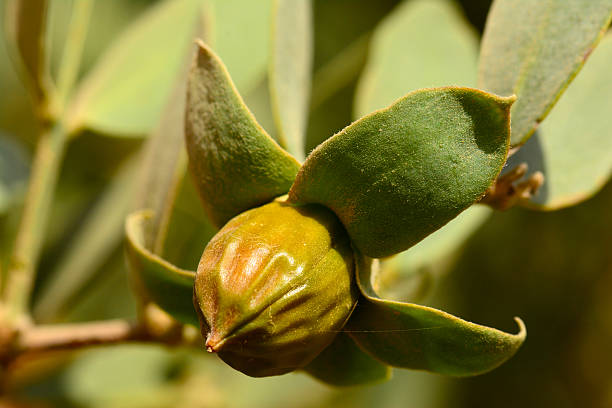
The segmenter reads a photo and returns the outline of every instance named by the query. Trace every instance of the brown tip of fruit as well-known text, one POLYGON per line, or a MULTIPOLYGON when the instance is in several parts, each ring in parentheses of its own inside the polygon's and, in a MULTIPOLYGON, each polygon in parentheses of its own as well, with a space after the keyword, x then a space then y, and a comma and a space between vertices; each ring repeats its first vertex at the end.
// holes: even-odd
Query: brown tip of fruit
POLYGON ((210 353, 215 353, 219 351, 222 347, 222 346, 225 342, 225 338, 217 333, 215 332, 211 332, 208 336, 205 345, 206 351, 210 353))

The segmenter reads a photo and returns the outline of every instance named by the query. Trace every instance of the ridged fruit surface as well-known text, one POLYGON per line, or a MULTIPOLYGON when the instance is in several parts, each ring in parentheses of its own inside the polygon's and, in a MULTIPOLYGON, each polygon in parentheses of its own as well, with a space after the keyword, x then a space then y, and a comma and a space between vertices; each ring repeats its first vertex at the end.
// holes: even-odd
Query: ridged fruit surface
POLYGON ((304 366, 320 353, 331 342, 347 320, 356 302, 357 294, 354 278, 354 260, 349 238, 340 222, 330 210, 318 205, 294 206, 278 200, 269 204, 247 211, 229 221, 208 244, 199 263, 194 288, 194 302, 199 315, 207 350, 218 354, 226 363, 245 374, 256 377, 283 374, 304 366))

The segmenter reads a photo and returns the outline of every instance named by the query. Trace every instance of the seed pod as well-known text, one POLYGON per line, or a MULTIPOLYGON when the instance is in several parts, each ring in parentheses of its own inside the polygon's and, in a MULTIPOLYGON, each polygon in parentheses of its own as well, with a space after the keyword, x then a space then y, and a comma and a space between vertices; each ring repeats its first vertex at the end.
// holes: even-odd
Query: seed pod
POLYGON ((227 364, 248 375, 256 377, 284 374, 306 365, 328 345, 345 323, 356 303, 357 295, 354 280, 354 261, 349 239, 343 227, 331 211, 318 205, 295 207, 279 200, 241 214, 228 222, 207 245, 199 264, 195 281, 194 302, 200 318, 201 328, 207 351, 217 353, 227 364))

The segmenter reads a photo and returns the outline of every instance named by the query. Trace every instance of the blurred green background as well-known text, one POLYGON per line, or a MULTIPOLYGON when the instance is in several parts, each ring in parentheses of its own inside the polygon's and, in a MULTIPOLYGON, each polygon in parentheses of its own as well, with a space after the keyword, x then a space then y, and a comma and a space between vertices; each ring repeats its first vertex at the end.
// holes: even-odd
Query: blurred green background
MULTIPOLYGON (((536 212, 518 208, 495 214, 467 240, 423 301, 466 319, 513 332, 512 316, 521 316, 528 328, 528 339, 513 359, 492 372, 475 378, 455 379, 396 369, 392 381, 364 388, 332 389, 300 373, 265 379, 251 379, 220 363, 215 357, 199 351, 151 346, 129 345, 50 354, 22 362, 10 380, 6 395, 7 406, 108 407, 459 407, 612 407, 612 250, 612 184, 608 183, 597 196, 578 206, 553 212, 536 212)), ((357 80, 368 56, 367 43, 373 29, 401 3, 394 0, 315 0, 314 5, 315 37, 313 104, 308 125, 308 150, 352 121, 357 80), (338 80, 325 83, 325 70, 336 72, 338 80)), ((35 302, 54 274, 63 269, 79 270, 79 262, 72 264, 65 259, 82 235, 83 225, 95 214, 106 191, 143 145, 143 137, 117 137, 89 130, 69 145, 54 204, 34 297, 35 302)), ((4 39, 0 43, 0 257, 5 263, 16 228, 37 131, 29 97, 12 64, 4 39)), ((121 317, 135 318, 135 301, 129 289, 121 240, 109 232, 115 238, 81 283, 80 290, 66 299, 52 320, 73 322, 121 317)), ((106 47, 131 23, 156 2, 141 0, 97 0, 88 34, 81 76, 91 68, 106 47)), ((273 133, 267 103, 265 71, 242 88, 248 90, 245 99, 265 128, 273 133)), ((205 243, 192 239, 190 235, 171 229, 176 244, 166 256, 178 264, 193 268, 205 243)), ((57 67, 71 1, 55 1, 51 66, 57 67)), ((490 1, 462 0, 456 7, 477 34, 482 32, 490 1)), ((203 217, 200 209, 187 199, 176 217, 188 219, 203 217)), ((185 181, 182 195, 191 196, 191 187, 185 181)), ((117 205, 120 220, 124 206, 117 205)))

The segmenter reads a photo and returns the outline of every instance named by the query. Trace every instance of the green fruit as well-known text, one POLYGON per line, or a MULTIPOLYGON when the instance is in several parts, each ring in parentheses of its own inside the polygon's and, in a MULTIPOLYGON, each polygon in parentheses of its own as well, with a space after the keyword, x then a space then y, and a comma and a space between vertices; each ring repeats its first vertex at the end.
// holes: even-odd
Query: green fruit
POLYGON ((342 225, 331 211, 319 205, 296 206, 279 200, 243 213, 229 221, 208 244, 199 263, 195 281, 194 303, 198 312, 206 348, 210 352, 217 352, 226 363, 245 374, 256 377, 283 374, 304 366, 317 356, 334 338, 344 325, 356 304, 357 292, 354 281, 354 261, 350 241, 342 225))

